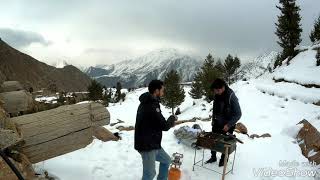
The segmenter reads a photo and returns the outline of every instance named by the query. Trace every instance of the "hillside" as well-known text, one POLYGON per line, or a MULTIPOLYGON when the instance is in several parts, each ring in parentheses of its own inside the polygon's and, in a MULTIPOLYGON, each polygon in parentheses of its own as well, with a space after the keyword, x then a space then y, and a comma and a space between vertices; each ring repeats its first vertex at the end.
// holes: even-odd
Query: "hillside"
POLYGON ((276 59, 276 57, 278 53, 273 51, 271 53, 267 53, 260 56, 259 56, 251 61, 244 63, 240 68, 242 79, 248 79, 257 78, 266 73, 272 69, 273 69, 273 65, 276 59))
POLYGON ((111 87, 115 86, 118 81, 122 83, 123 87, 137 87, 141 85, 147 84, 150 80, 155 79, 164 79, 165 74, 167 74, 171 69, 177 70, 181 77, 183 82, 192 81, 195 74, 197 70, 201 65, 202 61, 199 60, 199 58, 184 54, 175 49, 160 49, 148 53, 140 57, 130 60, 123 61, 116 64, 104 66, 102 65, 88 68, 86 72, 89 76, 95 78, 104 85, 111 87))
POLYGON ((6 43, 0 39, 0 82, 6 80, 13 80, 21 82, 26 89, 28 89, 31 87, 35 90, 39 90, 42 88, 46 88, 54 83, 59 91, 86 91, 87 87, 90 82, 90 78, 85 74, 75 67, 71 65, 68 65, 62 68, 55 68, 37 60, 32 57, 17 50, 11 47, 6 43))

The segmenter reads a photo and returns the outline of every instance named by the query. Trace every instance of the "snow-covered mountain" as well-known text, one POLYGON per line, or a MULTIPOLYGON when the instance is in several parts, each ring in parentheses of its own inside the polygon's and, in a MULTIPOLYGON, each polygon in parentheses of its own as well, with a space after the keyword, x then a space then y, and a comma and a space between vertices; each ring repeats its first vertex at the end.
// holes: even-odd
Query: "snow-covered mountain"
POLYGON ((277 52, 273 51, 272 52, 261 55, 251 61, 248 62, 243 64, 241 67, 241 71, 242 79, 249 79, 256 78, 264 74, 264 73, 272 71, 274 63, 278 54, 277 52))
POLYGON ((146 84, 153 79, 163 79, 166 74, 173 69, 178 71, 181 76, 183 82, 192 81, 193 78, 196 72, 203 62, 199 60, 201 58, 182 53, 175 49, 159 49, 148 53, 140 57, 131 60, 127 60, 111 65, 100 65, 95 67, 91 67, 86 70, 86 72, 89 76, 94 78, 104 85, 109 86, 114 86, 118 81, 121 82, 124 87, 135 87, 146 84))

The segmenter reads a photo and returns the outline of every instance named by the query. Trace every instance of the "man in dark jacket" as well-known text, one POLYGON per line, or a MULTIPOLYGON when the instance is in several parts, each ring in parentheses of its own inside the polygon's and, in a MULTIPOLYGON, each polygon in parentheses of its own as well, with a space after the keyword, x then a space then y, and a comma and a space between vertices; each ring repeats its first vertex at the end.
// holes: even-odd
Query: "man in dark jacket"
POLYGON ((150 82, 148 88, 149 92, 142 94, 139 99, 140 100, 140 104, 138 108, 137 113, 135 128, 134 146, 137 151, 141 154, 143 165, 143 175, 142 180, 151 180, 155 177, 156 173, 155 168, 155 161, 160 161, 158 180, 167 180, 168 176, 168 169, 171 162, 170 156, 165 152, 161 146, 162 135, 162 131, 167 131, 174 126, 174 122, 177 120, 176 116, 170 116, 167 121, 166 121, 161 112, 159 101, 160 97, 164 95, 164 85, 162 81, 158 80, 154 80, 150 82))
MULTIPOLYGON (((241 117, 242 113, 241 114, 241 109, 239 104, 238 99, 232 89, 230 89, 224 80, 220 79, 217 79, 212 83, 211 88, 214 92, 215 96, 214 97, 212 123, 212 132, 224 134, 228 133, 232 134, 235 129, 235 126, 237 122, 241 117)), ((211 151, 211 158, 205 163, 212 163, 217 161, 216 155, 216 151, 211 151)), ((219 164, 220 167, 224 165, 224 154, 222 154, 220 159, 219 164)))

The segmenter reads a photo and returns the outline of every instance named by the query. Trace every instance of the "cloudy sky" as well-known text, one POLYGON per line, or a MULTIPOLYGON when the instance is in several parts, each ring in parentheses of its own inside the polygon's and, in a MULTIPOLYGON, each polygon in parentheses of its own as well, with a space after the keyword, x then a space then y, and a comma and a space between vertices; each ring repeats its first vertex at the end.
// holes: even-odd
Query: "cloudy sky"
MULTIPOLYGON (((229 53, 236 55, 245 60, 250 59, 267 52, 280 50, 276 42, 277 38, 274 34, 275 28, 274 24, 279 13, 275 6, 279 0, 156 0, 45 0, 1 0, 0 22, 0 37, 14 47, 33 56, 39 60, 51 64, 56 61, 65 60, 72 64, 81 65, 110 64, 142 55, 150 51, 160 48, 173 48, 204 57, 210 52, 216 57, 224 57, 229 53)), ((298 0, 301 9, 303 32, 303 45, 310 44, 308 36, 315 18, 320 14, 320 0, 298 0)))

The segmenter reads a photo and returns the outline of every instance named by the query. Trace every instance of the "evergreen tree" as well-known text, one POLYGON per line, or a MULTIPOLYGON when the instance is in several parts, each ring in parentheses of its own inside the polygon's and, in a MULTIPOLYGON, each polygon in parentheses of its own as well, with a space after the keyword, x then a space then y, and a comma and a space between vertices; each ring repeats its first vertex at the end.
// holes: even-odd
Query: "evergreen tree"
POLYGON ((178 71, 172 70, 165 76, 164 84, 165 86, 165 92, 162 103, 168 108, 171 108, 172 110, 172 115, 174 115, 174 108, 178 107, 184 100, 185 96, 185 93, 183 88, 180 84, 181 80, 181 78, 177 72, 178 71))
POLYGON ((229 83, 227 84, 231 84, 237 80, 236 74, 237 70, 241 65, 240 63, 240 59, 238 57, 234 57, 234 58, 229 54, 226 59, 223 66, 224 66, 225 73, 224 74, 224 79, 229 83))
POLYGON ((122 93, 121 96, 121 100, 124 101, 125 101, 126 94, 124 93, 122 93))
POLYGON ((206 58, 201 68, 201 82, 203 91, 207 101, 209 102, 211 101, 213 97, 213 93, 210 87, 212 83, 216 78, 220 78, 221 77, 221 73, 217 69, 215 66, 214 61, 214 59, 210 53, 206 58))
POLYGON ((103 91, 102 102, 103 100, 102 104, 106 107, 110 106, 109 105, 110 100, 109 95, 108 89, 104 86, 103 89, 103 91))
POLYGON ((60 105, 64 105, 64 104, 66 100, 66 93, 64 92, 59 92, 59 96, 57 100, 57 101, 59 104, 60 105))
POLYGON ((190 91, 189 94, 193 99, 201 99, 203 94, 203 91, 201 81, 201 73, 199 72, 195 75, 194 80, 192 83, 192 86, 190 91))
POLYGON ((92 80, 90 85, 89 85, 88 89, 89 95, 88 93, 89 100, 96 101, 96 100, 100 100, 102 99, 103 91, 102 85, 95 80, 92 80))
POLYGON ((315 43, 320 41, 320 15, 316 21, 315 21, 313 29, 311 30, 310 37, 311 42, 315 43))
POLYGON ((315 65, 320 66, 320 49, 318 49, 317 52, 316 56, 317 62, 317 64, 315 65))
POLYGON ((301 38, 300 38, 302 30, 301 27, 300 23, 301 19, 299 12, 300 11, 300 7, 296 4, 296 0, 279 0, 281 6, 276 6, 281 12, 281 13, 278 17, 278 23, 275 24, 277 28, 275 33, 278 37, 279 39, 280 40, 276 42, 283 48, 281 55, 281 59, 280 57, 276 62, 275 67, 281 64, 284 59, 289 58, 288 62, 298 53, 295 49, 296 46, 301 42, 301 38))
POLYGON ((121 92, 122 86, 120 82, 117 82, 116 89, 116 95, 115 99, 116 97, 116 102, 119 102, 121 99, 121 92))
POLYGON ((224 65, 222 64, 221 59, 219 59, 216 64, 215 67, 223 77, 226 75, 224 74, 226 71, 224 65))

